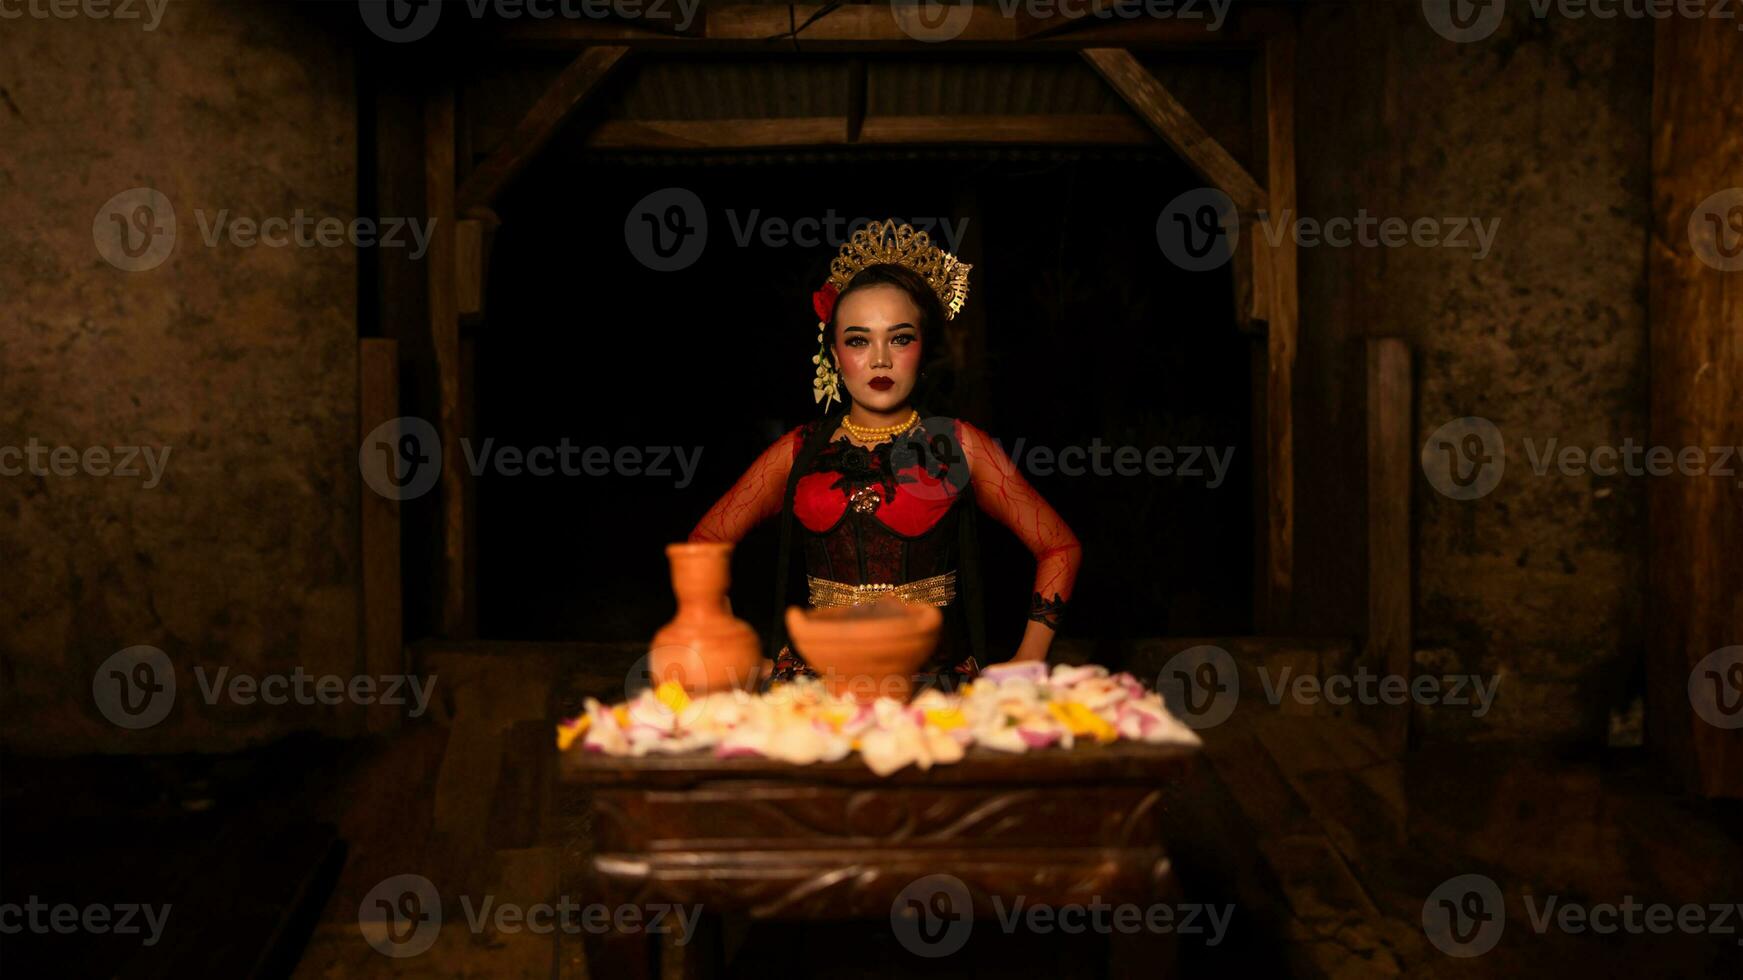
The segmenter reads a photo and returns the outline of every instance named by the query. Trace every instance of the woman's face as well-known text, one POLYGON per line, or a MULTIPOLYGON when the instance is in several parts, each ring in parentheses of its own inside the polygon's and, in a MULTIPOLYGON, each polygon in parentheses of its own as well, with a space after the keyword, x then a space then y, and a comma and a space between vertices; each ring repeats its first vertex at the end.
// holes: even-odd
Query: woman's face
POLYGON ((833 356, 852 400, 874 412, 896 411, 908 402, 917 383, 922 349, 920 333, 921 312, 904 291, 892 285, 875 285, 857 290, 838 301, 833 356))

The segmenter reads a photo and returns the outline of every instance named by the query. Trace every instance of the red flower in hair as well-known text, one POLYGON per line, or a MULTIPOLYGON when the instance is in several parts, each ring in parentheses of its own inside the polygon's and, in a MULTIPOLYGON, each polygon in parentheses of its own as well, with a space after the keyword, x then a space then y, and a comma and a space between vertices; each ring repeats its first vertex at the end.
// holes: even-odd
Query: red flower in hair
POLYGON ((814 309, 820 321, 827 322, 831 316, 839 294, 837 287, 832 283, 826 282, 821 289, 813 293, 813 301, 814 309))

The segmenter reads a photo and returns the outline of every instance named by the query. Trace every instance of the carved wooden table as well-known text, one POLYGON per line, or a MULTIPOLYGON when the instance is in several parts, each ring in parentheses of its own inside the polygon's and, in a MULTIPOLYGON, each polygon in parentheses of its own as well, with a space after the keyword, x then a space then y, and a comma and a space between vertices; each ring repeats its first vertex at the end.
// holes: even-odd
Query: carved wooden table
MULTIPOLYGON (((1029 905, 1150 904, 1174 899, 1177 886, 1163 845, 1161 817, 1171 786, 1189 775, 1197 748, 1119 743, 1013 755, 975 748, 959 763, 877 777, 855 755, 836 763, 797 766, 759 758, 716 759, 704 754, 621 758, 572 750, 561 757, 560 780, 592 811, 592 849, 574 851, 564 891, 609 904, 702 906, 710 919, 722 913, 766 919, 858 919, 891 921, 892 905, 915 880, 946 874, 962 882, 976 920, 994 918, 996 895, 1007 913, 1018 895, 1029 905)), ((656 937, 609 935, 588 940, 592 976, 648 975, 662 949, 666 976, 709 968, 697 947, 679 948, 656 937)), ((1172 937, 1149 936, 1113 944, 1115 959, 1138 958, 1144 975, 1171 974, 1172 937)))

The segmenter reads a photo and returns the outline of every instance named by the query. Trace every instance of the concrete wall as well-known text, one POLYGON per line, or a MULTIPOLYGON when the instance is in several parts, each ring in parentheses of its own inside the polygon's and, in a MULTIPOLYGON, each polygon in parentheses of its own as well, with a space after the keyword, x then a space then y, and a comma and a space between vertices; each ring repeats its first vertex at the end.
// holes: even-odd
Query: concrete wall
POLYGON ((160 477, 56 473, 48 455, 41 471, 0 477, 0 733, 9 747, 29 751, 219 750, 304 727, 343 728, 346 709, 206 705, 195 670, 268 673, 352 674, 357 650, 356 257, 351 248, 207 245, 202 227, 227 208, 231 217, 352 216, 356 205, 356 116, 351 55, 344 41, 291 6, 176 1, 157 20, 139 3, 140 20, 26 17, 0 22, 0 441, 0 447, 150 447, 169 452, 160 477), (175 669, 178 691, 166 719, 134 732, 111 724, 93 703, 93 675, 110 654, 141 643, 163 649, 175 669), (177 220, 173 251, 152 270, 126 272, 99 254, 97 229, 117 235, 103 208, 113 195, 143 186, 165 195, 177 220))
POLYGON ((1645 489, 1640 478, 1536 475, 1524 443, 1590 446, 1645 439, 1647 402, 1645 275, 1652 34, 1649 22, 1535 17, 1517 3, 1491 37, 1457 44, 1430 29, 1420 3, 1314 5, 1305 15, 1299 108, 1301 209, 1310 216, 1475 217, 1500 223, 1491 254, 1478 260, 1470 248, 1303 249, 1300 414, 1313 420, 1301 434, 1302 604, 1306 624, 1331 629, 1357 623, 1364 584, 1361 495, 1349 493, 1348 474, 1363 474, 1363 336, 1392 334, 1410 339, 1416 363, 1416 446, 1451 418, 1480 415, 1494 423, 1506 441, 1505 473, 1498 487, 1477 500, 1457 501, 1433 490, 1418 467, 1413 508, 1417 578, 1415 627, 1417 671, 1499 675, 1498 701, 1484 719, 1452 706, 1418 714, 1420 727, 1432 735, 1602 739, 1609 709, 1638 689, 1644 606, 1645 489))

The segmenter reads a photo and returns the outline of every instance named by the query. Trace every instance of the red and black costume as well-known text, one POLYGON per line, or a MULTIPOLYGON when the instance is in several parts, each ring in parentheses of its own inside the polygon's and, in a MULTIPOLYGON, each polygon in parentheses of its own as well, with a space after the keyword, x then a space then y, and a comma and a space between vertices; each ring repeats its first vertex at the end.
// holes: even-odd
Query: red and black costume
MULTIPOLYGON (((867 449, 843 437, 828 441, 842 418, 839 412, 792 430, 762 454, 737 483, 698 523, 690 540, 737 542, 759 522, 779 515, 783 520, 782 569, 794 537, 802 550, 808 576, 848 585, 912 583, 962 571, 958 598, 945 604, 946 627, 938 650, 925 670, 932 680, 947 685, 977 672, 981 641, 977 565, 972 557, 977 508, 1016 532, 1035 556, 1037 565, 1031 617, 1056 630, 1081 562, 1080 544, 1061 518, 1021 475, 997 444, 980 429, 953 419, 928 419, 890 440, 867 449)), ((777 654, 776 679, 806 670, 801 659, 783 648, 777 654)))

